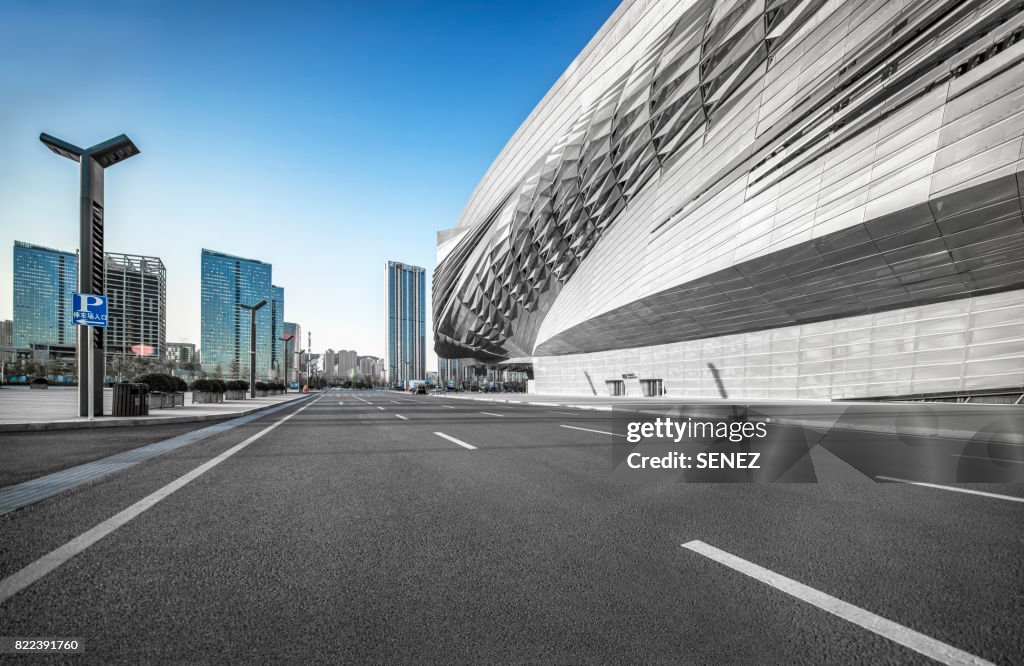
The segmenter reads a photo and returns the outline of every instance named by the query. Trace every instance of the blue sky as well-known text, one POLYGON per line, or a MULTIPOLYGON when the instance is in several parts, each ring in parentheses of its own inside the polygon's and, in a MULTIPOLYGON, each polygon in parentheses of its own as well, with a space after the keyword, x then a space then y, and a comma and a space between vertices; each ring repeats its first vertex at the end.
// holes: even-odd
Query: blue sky
POLYGON ((383 356, 383 267, 387 258, 434 268, 435 232, 453 225, 472 191, 507 140, 617 6, 617 2, 468 2, 206 3, 125 0, 105 2, 7 2, 0 30, 0 141, 5 159, 0 165, 0 319, 12 313, 12 249, 14 239, 72 251, 77 247, 77 165, 51 154, 37 140, 43 130, 84 147, 126 132, 143 153, 106 172, 106 248, 110 251, 160 256, 168 270, 168 341, 199 342, 200 252, 205 247, 273 263, 275 283, 286 288, 286 318, 312 331, 314 352, 329 347, 383 356))

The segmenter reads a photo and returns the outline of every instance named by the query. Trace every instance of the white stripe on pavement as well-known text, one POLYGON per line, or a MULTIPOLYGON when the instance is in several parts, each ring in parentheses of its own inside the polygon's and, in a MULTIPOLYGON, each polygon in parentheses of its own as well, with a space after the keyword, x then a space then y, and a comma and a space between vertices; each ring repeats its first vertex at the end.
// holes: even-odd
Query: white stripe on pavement
POLYGON ((1004 462, 1009 463, 1024 464, 1024 460, 993 458, 986 456, 980 456, 960 454, 954 454, 951 456, 956 457, 970 459, 983 460, 995 462, 1004 462))
POLYGON ((480 413, 483 414, 498 417, 503 417, 503 415, 489 412, 485 412, 481 411, 480 413))
POLYGON ((211 469, 257 440, 321 399, 317 397, 293 412, 210 460, 133 504, 129 507, 0 581, 0 604, 9 599, 89 547, 211 469))
POLYGON ((454 409, 454 407, 449 405, 441 405, 442 407, 450 409, 454 409))
POLYGON ((611 432, 592 429, 579 427, 568 425, 561 424, 560 427, 577 430, 601 434, 608 435, 624 437, 626 436, 621 434, 611 432))
POLYGON ((473 450, 478 448, 453 437, 441 432, 434 432, 434 434, 452 442, 461 446, 468 449, 473 450))
POLYGON ((395 416, 400 419, 404 420, 408 420, 408 418, 402 415, 398 414, 395 415, 395 416))
POLYGON ((549 413, 557 414, 562 415, 570 415, 575 416, 578 414, 573 413, 554 411, 549 411, 549 413))
POLYGON ((939 662, 948 665, 992 665, 990 662, 870 612, 724 551, 698 540, 682 543, 682 547, 704 556, 810 604, 939 662))
POLYGON ((383 411, 384 409, 384 407, 382 407, 378 406, 377 409, 383 411))
POLYGON ((339 401, 338 404, 339 406, 343 406, 344 404, 344 402, 343 401, 339 401))
POLYGON ((918 482, 894 477, 882 476, 877 476, 876 478, 885 480, 926 487, 970 494, 997 499, 1024 503, 1024 498, 998 494, 968 489, 923 482, 918 482))

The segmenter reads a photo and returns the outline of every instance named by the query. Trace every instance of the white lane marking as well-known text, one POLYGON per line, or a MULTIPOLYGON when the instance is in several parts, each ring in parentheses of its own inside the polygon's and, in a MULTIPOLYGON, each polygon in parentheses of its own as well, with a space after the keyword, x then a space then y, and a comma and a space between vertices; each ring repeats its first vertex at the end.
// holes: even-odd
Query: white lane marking
POLYGON ((952 665, 957 664, 990 665, 990 662, 956 648, 815 589, 700 541, 696 540, 682 544, 682 547, 704 556, 839 617, 944 664, 952 665))
POLYGON ((384 407, 382 407, 378 406, 377 409, 383 411, 384 409, 384 407))
POLYGON ((343 406, 344 404, 344 402, 343 401, 339 401, 338 404, 339 406, 343 406))
POLYGON ((501 414, 486 412, 481 411, 480 413, 483 414, 498 417, 503 417, 503 415, 501 414))
POLYGON ((356 396, 356 399, 368 404, 372 404, 366 400, 360 397, 356 396))
POLYGON ((473 450, 478 448, 453 437, 441 432, 434 432, 434 434, 452 442, 461 446, 468 449, 473 450))
POLYGON ((441 405, 442 407, 450 409, 454 409, 454 407, 449 405, 441 405))
POLYGON ((908 484, 969 494, 992 498, 1024 503, 1024 498, 998 494, 968 489, 923 482, 912 481, 894 477, 882 476, 877 476, 876 478, 908 484))
POLYGON ((624 437, 626 436, 621 434, 611 432, 592 429, 573 426, 561 424, 560 427, 577 430, 601 434, 608 435, 624 437))
POLYGON ((402 415, 398 414, 395 415, 395 416, 400 419, 404 420, 408 420, 408 418, 402 415))
POLYGON ((95 543, 113 532, 187 484, 243 449, 321 399, 317 397, 305 405, 224 452, 128 507, 115 515, 0 581, 0 604, 31 585, 95 543))
POLYGON ((578 414, 573 413, 554 411, 550 411, 549 409, 549 413, 557 414, 562 415, 570 415, 575 416, 578 414))
POLYGON ((954 457, 981 460, 986 460, 996 462, 1003 462, 1020 464, 1024 464, 1024 460, 993 458, 985 456, 980 456, 961 454, 950 454, 954 457))

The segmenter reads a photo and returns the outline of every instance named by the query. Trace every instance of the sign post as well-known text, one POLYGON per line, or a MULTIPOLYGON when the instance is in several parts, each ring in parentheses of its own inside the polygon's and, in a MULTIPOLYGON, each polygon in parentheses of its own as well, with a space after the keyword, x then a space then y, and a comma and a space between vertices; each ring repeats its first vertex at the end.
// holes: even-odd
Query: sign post
MULTIPOLYGON (((80 326, 106 328, 108 319, 107 308, 107 299, 106 295, 90 294, 74 292, 73 301, 72 324, 80 326)), ((87 344, 86 349, 88 372, 88 377, 92 379, 95 375, 95 352, 93 344, 87 344)), ((95 399, 96 391, 88 390, 88 419, 93 420, 96 413, 95 399)), ((91 329, 82 329, 89 332, 88 337, 91 343, 92 333, 91 329)))

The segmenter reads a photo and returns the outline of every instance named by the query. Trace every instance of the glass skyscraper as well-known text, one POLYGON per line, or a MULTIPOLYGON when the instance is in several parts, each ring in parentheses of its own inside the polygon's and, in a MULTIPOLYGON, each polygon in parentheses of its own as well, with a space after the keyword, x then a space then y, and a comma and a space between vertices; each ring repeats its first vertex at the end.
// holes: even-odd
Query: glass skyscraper
POLYGON ((393 384, 404 384, 410 380, 421 380, 425 378, 425 269, 392 261, 388 261, 386 267, 386 345, 388 380, 393 384))
POLYGON ((76 345, 74 326, 71 321, 72 294, 75 290, 77 274, 77 256, 72 253, 15 241, 13 267, 13 346, 17 348, 27 348, 33 343, 67 345, 76 345))
POLYGON ((275 380, 284 381, 284 342, 278 338, 284 337, 284 287, 271 285, 272 298, 270 302, 271 314, 271 343, 273 376, 275 380))
POLYGON ((210 250, 203 248, 201 266, 201 358, 203 371, 226 378, 248 378, 250 345, 249 336, 250 312, 239 305, 253 305, 265 299, 268 303, 256 313, 256 376, 262 380, 270 377, 272 354, 272 325, 273 315, 272 268, 270 264, 210 250))
POLYGON ((105 291, 108 298, 108 326, 106 330, 106 353, 108 357, 135 355, 163 357, 166 351, 166 268, 160 258, 116 253, 105 253, 105 291))

